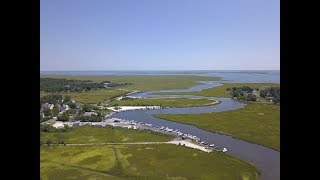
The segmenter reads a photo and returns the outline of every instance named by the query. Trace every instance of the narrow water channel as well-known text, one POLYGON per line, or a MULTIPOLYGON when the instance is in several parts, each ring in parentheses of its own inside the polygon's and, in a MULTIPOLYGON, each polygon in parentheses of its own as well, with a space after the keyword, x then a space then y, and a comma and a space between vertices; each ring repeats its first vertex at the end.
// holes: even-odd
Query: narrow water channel
POLYGON ((123 119, 132 120, 145 123, 150 123, 157 126, 162 126, 177 129, 183 133, 195 135, 210 144, 214 144, 220 147, 225 147, 228 149, 227 154, 252 163, 261 171, 261 180, 276 180, 280 179, 280 152, 263 146, 236 139, 230 136, 203 130, 194 126, 170 121, 157 118, 152 115, 157 114, 195 114, 213 112, 217 112, 233 110, 243 108, 246 104, 227 98, 220 98, 184 95, 154 95, 151 93, 162 92, 179 92, 183 92, 202 91, 200 90, 222 85, 218 82, 208 81, 203 81, 201 85, 196 86, 189 89, 166 90, 154 91, 148 91, 129 95, 131 96, 147 98, 158 97, 186 97, 191 98, 196 97, 212 99, 217 99, 221 101, 221 103, 211 106, 180 108, 170 108, 155 110, 145 110, 127 111, 116 113, 112 117, 123 119))

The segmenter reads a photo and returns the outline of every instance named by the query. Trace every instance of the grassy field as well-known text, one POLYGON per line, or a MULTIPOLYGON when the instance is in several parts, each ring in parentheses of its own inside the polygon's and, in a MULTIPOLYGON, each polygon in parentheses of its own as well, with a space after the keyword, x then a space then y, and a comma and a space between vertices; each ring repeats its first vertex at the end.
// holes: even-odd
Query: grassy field
POLYGON ((214 113, 192 114, 163 114, 155 115, 156 117, 173 121, 185 123, 194 125, 202 129, 210 131, 218 132, 231 135, 231 136, 251 142, 263 145, 280 151, 280 105, 275 105, 271 103, 261 102, 251 102, 243 108, 235 110, 223 112, 214 113))
POLYGON ((279 84, 269 83, 225 83, 221 86, 215 87, 213 88, 205 89, 201 91, 197 92, 183 92, 169 93, 165 92, 159 93, 154 93, 157 94, 180 94, 193 95, 203 96, 226 97, 230 97, 229 93, 225 90, 228 88, 236 87, 247 86, 258 88, 268 86, 279 86, 279 84))
MULTIPOLYGON (((91 80, 97 82, 101 82, 107 80, 118 83, 123 83, 127 82, 129 83, 133 83, 133 85, 122 86, 106 89, 98 90, 87 92, 58 93, 64 95, 69 95, 78 102, 83 103, 96 103, 108 100, 114 98, 114 97, 123 95, 127 93, 132 90, 154 90, 177 89, 190 88, 199 84, 195 81, 218 80, 221 78, 215 77, 211 77, 189 76, 64 76, 58 75, 54 76, 42 75, 41 77, 61 78, 79 80, 91 80)), ((50 93, 40 92, 40 96, 44 96, 50 93)))
POLYGON ((97 82, 101 82, 107 80, 118 83, 133 83, 133 85, 121 86, 117 87, 117 89, 136 90, 159 90, 174 89, 178 89, 189 88, 199 84, 194 81, 211 81, 220 80, 220 77, 212 77, 190 76, 67 76, 55 75, 57 76, 49 75, 43 75, 40 77, 63 78, 67 79, 84 80, 91 80, 97 82))
POLYGON ((222 153, 218 152, 207 153, 197 150, 185 147, 173 145, 117 145, 113 146, 81 146, 76 147, 60 146, 44 146, 40 147, 40 175, 42 180, 53 179, 144 179, 184 179, 233 180, 237 179, 242 180, 253 180, 258 179, 258 174, 255 168, 251 165, 245 162, 222 153))
POLYGON ((64 143, 95 143, 116 142, 133 142, 154 141, 158 142, 163 141, 170 141, 175 137, 171 136, 153 132, 139 130, 127 129, 118 128, 104 127, 92 127, 86 126, 88 127, 82 126, 84 127, 73 127, 71 131, 66 132, 54 133, 46 133, 42 132, 40 135, 40 140, 44 143, 50 139, 53 143, 57 143, 60 141, 64 141, 64 143))
MULTIPOLYGON (((125 91, 112 88, 114 89, 109 88, 111 89, 93 90, 95 91, 83 92, 75 92, 61 93, 57 93, 63 95, 67 95, 71 96, 72 99, 79 103, 87 103, 92 104, 105 101, 111 99, 115 97, 124 95, 129 92, 125 91)), ((52 93, 40 92, 40 97, 44 96, 45 95, 51 94, 52 93)))
POLYGON ((116 100, 109 103, 108 102, 109 106, 113 106, 117 105, 122 106, 152 106, 173 107, 187 107, 202 106, 211 105, 219 103, 219 101, 215 100, 202 99, 198 99, 178 98, 149 98, 147 99, 136 99, 120 100, 116 100))

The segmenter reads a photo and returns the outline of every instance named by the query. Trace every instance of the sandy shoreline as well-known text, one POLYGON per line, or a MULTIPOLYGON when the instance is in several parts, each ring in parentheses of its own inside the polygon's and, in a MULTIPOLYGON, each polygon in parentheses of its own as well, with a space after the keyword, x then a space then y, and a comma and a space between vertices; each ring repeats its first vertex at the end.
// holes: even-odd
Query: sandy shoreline
POLYGON ((190 142, 185 140, 173 140, 166 143, 170 144, 181 145, 185 145, 186 147, 195 148, 193 149, 198 149, 205 152, 212 152, 212 150, 208 149, 207 149, 204 147, 190 142))
POLYGON ((137 110, 146 109, 159 109, 162 107, 158 106, 119 106, 118 108, 120 109, 116 109, 116 107, 109 107, 106 109, 110 109, 110 110, 118 112, 123 111, 137 110))

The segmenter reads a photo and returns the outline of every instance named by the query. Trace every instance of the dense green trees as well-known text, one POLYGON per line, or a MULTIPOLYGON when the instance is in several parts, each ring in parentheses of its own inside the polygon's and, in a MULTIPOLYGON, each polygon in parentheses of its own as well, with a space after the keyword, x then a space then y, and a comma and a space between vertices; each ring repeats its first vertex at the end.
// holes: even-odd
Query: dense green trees
POLYGON ((94 115, 88 116, 79 115, 75 117, 75 120, 80 120, 82 122, 99 122, 103 120, 103 118, 97 115, 94 115))
POLYGON ((40 115, 40 122, 46 121, 50 119, 55 116, 58 117, 58 120, 63 121, 69 121, 70 117, 69 118, 69 113, 72 114, 76 114, 77 112, 75 103, 71 102, 71 97, 69 96, 63 96, 59 94, 49 94, 51 95, 47 95, 40 98, 40 111, 41 109, 43 114, 40 115), (70 109, 70 111, 68 111, 60 115, 59 116, 60 110, 58 107, 64 105, 62 104, 69 105, 70 109), (45 103, 49 103, 50 105, 50 106, 47 104, 45 103), (51 106, 52 110, 49 107, 51 106), (53 104, 53 109, 52 107, 53 104), (63 103, 62 101, 63 99, 63 103), (44 114, 44 118, 43 116, 44 114))
POLYGON ((67 105, 72 109, 75 109, 76 108, 76 104, 71 102, 66 102, 68 103, 63 103, 67 105))
POLYGON ((273 100, 274 103, 280 103, 280 87, 270 87, 268 88, 261 88, 260 91, 260 96, 264 98, 273 100))
POLYGON ((64 97, 64 102, 69 102, 71 100, 71 96, 67 95, 64 97))
POLYGON ((96 106, 92 106, 92 109, 95 110, 100 110, 100 107, 96 106))
POLYGON ((49 102, 47 103, 54 104, 61 103, 62 97, 62 95, 56 94, 49 94, 51 95, 47 95, 40 98, 40 103, 45 103, 49 102))
POLYGON ((40 123, 46 121, 42 114, 40 114, 40 123))
POLYGON ((105 88, 105 86, 101 83, 96 83, 92 81, 71 80, 64 79, 44 78, 40 78, 40 89, 41 91, 50 92, 77 92, 86 91, 94 89, 98 89, 105 88))
POLYGON ((51 109, 47 108, 43 110, 44 115, 47 116, 51 116, 52 114, 52 113, 51 109))
MULTIPOLYGON (((243 92, 253 92, 254 89, 248 86, 244 86, 240 87, 232 87, 231 90, 236 91, 234 90, 239 90, 243 92)), ((230 88, 226 89, 228 90, 229 89, 230 91, 230 88)))
POLYGON ((256 95, 253 94, 253 91, 254 89, 248 86, 243 86, 241 87, 233 87, 230 89, 231 88, 226 89, 230 91, 229 92, 232 98, 233 98, 244 101, 256 101, 257 99, 256 95))
POLYGON ((93 108, 90 104, 84 104, 82 108, 85 112, 91 112, 93 108))
POLYGON ((41 113, 40 115, 40 123, 43 122, 47 121, 53 117, 51 116, 43 116, 41 113))
POLYGON ((106 115, 106 111, 104 110, 96 110, 95 113, 97 114, 92 114, 88 116, 89 115, 84 116, 85 112, 84 110, 79 110, 77 115, 74 118, 74 120, 79 120, 83 122, 99 122, 103 120, 106 115))
POLYGON ((59 121, 63 121, 63 122, 71 120, 70 119, 70 117, 68 112, 63 112, 62 114, 57 117, 59 121))
POLYGON ((55 105, 52 110, 52 114, 53 116, 57 116, 59 113, 60 111, 55 105))
POLYGON ((40 91, 51 92, 78 92, 94 90, 101 89, 108 87, 112 87, 128 85, 133 84, 131 83, 121 83, 123 84, 114 83, 107 81, 101 82, 99 83, 87 80, 86 81, 80 80, 69 80, 65 79, 45 78, 40 78, 40 91), (109 84, 104 84, 104 83, 108 83, 109 84))
POLYGON ((57 94, 52 94, 41 97, 40 102, 40 122, 43 122, 53 118, 53 117, 57 117, 57 120, 62 121, 68 121, 74 116, 80 117, 83 121, 100 121, 106 116, 106 112, 111 110, 108 110, 102 109, 98 106, 91 105, 89 104, 85 104, 81 106, 81 109, 76 109, 76 104, 71 101, 71 97, 69 96, 64 96, 57 94), (69 105, 70 109, 66 111, 59 115, 60 111, 60 107, 63 105, 69 105), (82 117, 86 112, 93 112, 93 111, 98 114, 97 115, 82 117))
POLYGON ((248 86, 244 86, 239 89, 242 89, 244 91, 249 92, 253 92, 253 88, 252 88, 248 86))
POLYGON ((73 128, 71 128, 67 126, 66 126, 63 128, 59 129, 54 127, 50 125, 40 125, 40 133, 43 132, 49 132, 47 133, 56 132, 66 132, 71 130, 73 128))
POLYGON ((226 89, 229 91, 229 92, 232 98, 245 101, 256 101, 258 96, 254 95, 254 90, 260 92, 260 96, 263 98, 269 99, 273 101, 275 103, 280 103, 280 87, 271 87, 256 89, 258 88, 252 88, 248 86, 245 86, 241 87, 234 87, 226 89))
POLYGON ((250 94, 248 94, 246 98, 247 101, 256 101, 257 99, 256 95, 250 94))
POLYGON ((75 109, 70 109, 66 111, 68 113, 72 115, 78 114, 76 113, 79 112, 75 109))
POLYGON ((100 110, 100 107, 88 104, 84 104, 82 107, 82 111, 83 110, 86 112, 92 112, 93 110, 97 111, 95 110, 100 110))
POLYGON ((83 109, 79 109, 81 110, 78 110, 78 115, 82 115, 86 113, 85 112, 83 109))
POLYGON ((76 108, 76 104, 74 103, 70 103, 69 106, 71 109, 75 109, 76 108))
POLYGON ((97 114, 97 116, 101 117, 105 117, 106 115, 106 113, 104 112, 98 111, 97 114))

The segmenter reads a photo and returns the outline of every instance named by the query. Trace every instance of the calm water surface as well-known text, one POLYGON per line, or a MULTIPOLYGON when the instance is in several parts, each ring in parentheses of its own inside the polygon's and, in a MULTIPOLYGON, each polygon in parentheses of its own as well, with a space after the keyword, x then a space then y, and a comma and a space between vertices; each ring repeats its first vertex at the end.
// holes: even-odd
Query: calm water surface
POLYGON ((250 162, 252 163, 262 172, 261 177, 262 180, 276 180, 280 179, 280 152, 263 146, 236 139, 230 136, 203 130, 191 125, 184 124, 160 119, 153 116, 155 114, 193 114, 228 111, 245 107, 245 104, 228 98, 218 98, 187 95, 153 95, 154 92, 184 92, 197 91, 207 88, 215 87, 221 85, 219 82, 201 82, 204 84, 189 89, 164 91, 150 91, 134 94, 130 96, 149 98, 156 97, 176 97, 199 98, 217 99, 221 101, 221 103, 216 105, 200 107, 176 108, 171 108, 156 110, 141 110, 121 112, 111 116, 113 117, 146 123, 150 123, 157 126, 162 126, 177 129, 183 133, 194 135, 211 144, 213 143, 219 147, 225 147, 228 149, 227 153, 231 155, 250 162))

